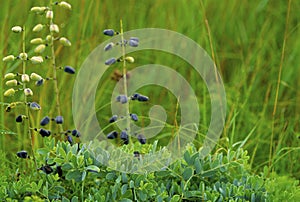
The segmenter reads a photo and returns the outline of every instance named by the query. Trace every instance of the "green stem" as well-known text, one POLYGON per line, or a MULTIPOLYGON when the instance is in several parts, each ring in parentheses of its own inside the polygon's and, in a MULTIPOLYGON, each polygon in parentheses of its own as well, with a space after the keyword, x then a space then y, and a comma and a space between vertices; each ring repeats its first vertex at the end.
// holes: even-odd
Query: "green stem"
MULTIPOLYGON (((123 70, 123 78, 124 92, 125 96, 129 97, 128 96, 127 87, 127 71, 126 67, 125 52, 125 44, 123 44, 124 40, 123 31, 123 27, 122 18, 120 21, 120 30, 121 42, 122 52, 123 70)), ((130 133, 130 121, 127 117, 126 120, 127 131, 129 135, 129 142, 131 142, 130 133)), ((129 116, 130 112, 129 107, 129 102, 127 102, 126 104, 125 102, 126 113, 126 117, 129 116)))

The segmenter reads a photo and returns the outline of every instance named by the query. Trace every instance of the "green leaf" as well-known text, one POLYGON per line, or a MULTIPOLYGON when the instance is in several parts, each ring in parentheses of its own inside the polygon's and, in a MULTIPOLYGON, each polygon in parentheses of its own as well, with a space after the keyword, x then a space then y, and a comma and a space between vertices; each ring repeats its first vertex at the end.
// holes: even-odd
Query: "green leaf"
POLYGON ((86 167, 86 170, 89 171, 96 172, 100 172, 100 168, 94 165, 90 165, 86 167))
POLYGON ((40 155, 45 155, 45 156, 51 151, 47 148, 39 148, 41 149, 37 149, 37 153, 42 154, 40 155))
POLYGON ((81 181, 85 181, 84 180, 86 176, 87 172, 85 170, 82 172, 81 181))
POLYGON ((62 202, 70 202, 70 200, 63 196, 62 198, 62 202))
POLYGON ((184 180, 187 180, 191 178, 193 174, 193 169, 189 167, 186 167, 184 170, 182 175, 184 180))
POLYGON ((119 201, 121 202, 132 202, 132 200, 125 198, 121 200, 119 201))
POLYGON ((75 166, 71 163, 66 163, 62 165, 62 170, 68 171, 69 170, 73 169, 74 167, 75 166))
POLYGON ((185 151, 184 155, 184 159, 187 163, 188 165, 192 165, 192 163, 193 163, 189 153, 188 151, 185 151))
POLYGON ((198 157, 197 157, 194 162, 195 169, 197 174, 200 174, 202 171, 202 166, 198 157))
POLYGON ((128 188, 128 184, 124 184, 121 188, 121 193, 123 196, 126 192, 128 188))
POLYGON ((54 189, 55 190, 58 192, 63 193, 65 192, 65 188, 61 186, 55 186, 54 189))
POLYGON ((175 195, 171 198, 170 202, 178 202, 180 200, 180 196, 179 195, 175 195))
POLYGON ((109 173, 106 175, 106 179, 109 180, 113 180, 115 176, 115 174, 113 173, 109 173))
POLYGON ((130 180, 129 185, 130 188, 134 188, 134 181, 132 180, 130 180))
POLYGON ((82 175, 83 173, 78 170, 72 170, 74 171, 69 171, 66 175, 66 179, 69 180, 76 180, 74 181, 78 182, 82 181, 82 175))
POLYGON ((78 202, 79 201, 77 196, 73 196, 71 200, 71 202, 78 202))

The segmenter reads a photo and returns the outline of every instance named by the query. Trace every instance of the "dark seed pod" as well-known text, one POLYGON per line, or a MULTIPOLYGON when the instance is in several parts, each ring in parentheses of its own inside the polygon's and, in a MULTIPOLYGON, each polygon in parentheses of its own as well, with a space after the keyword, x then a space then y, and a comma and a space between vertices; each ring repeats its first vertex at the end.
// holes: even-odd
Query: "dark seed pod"
POLYGON ((104 51, 107 51, 112 49, 114 45, 115 44, 111 42, 109 43, 104 47, 104 51))
POLYGON ((70 66, 65 66, 64 69, 65 72, 71 74, 75 74, 75 69, 70 66))
POLYGON ((41 170, 45 173, 47 174, 51 174, 53 171, 53 169, 49 166, 51 165, 44 165, 46 166, 42 166, 42 167, 38 169, 41 170))
POLYGON ((128 39, 134 41, 139 42, 139 38, 135 37, 130 37, 130 39, 128 39))
POLYGON ((141 94, 135 93, 131 96, 131 100, 137 100, 140 95, 141 94))
POLYGON ((129 143, 129 139, 127 139, 122 142, 126 145, 130 144, 129 143))
POLYGON ((150 99, 148 97, 143 95, 139 95, 137 99, 138 101, 143 102, 147 101, 150 99))
POLYGON ((138 151, 134 151, 134 157, 140 158, 138 157, 140 157, 140 153, 138 151))
POLYGON ((19 123, 23 121, 23 115, 18 115, 16 118, 16 122, 20 122, 19 123))
POLYGON ((67 140, 72 146, 73 142, 72 136, 68 135, 67 138, 67 140))
POLYGON ((62 116, 58 116, 54 119, 57 124, 62 124, 63 122, 63 117, 62 116))
POLYGON ((137 136, 138 141, 142 144, 146 144, 146 137, 144 135, 140 134, 137 136))
POLYGON ((138 121, 138 118, 136 114, 130 114, 131 119, 134 121, 138 121))
POLYGON ((17 152, 17 156, 20 158, 25 158, 23 159, 29 158, 27 151, 24 150, 22 151, 17 152))
POLYGON ((108 140, 109 139, 113 139, 117 138, 118 134, 118 132, 117 131, 113 131, 111 132, 107 135, 108 140))
POLYGON ((109 123, 112 123, 116 121, 118 117, 117 115, 113 115, 109 120, 109 123))
POLYGON ((35 82, 36 87, 37 86, 39 86, 43 85, 44 81, 44 79, 41 79, 35 82))
POLYGON ((41 120, 40 124, 41 126, 45 126, 46 125, 50 122, 50 118, 47 116, 46 116, 41 120))
POLYGON ((119 102, 121 102, 123 104, 127 103, 128 99, 126 95, 119 95, 116 97, 116 101, 119 102))
POLYGON ((56 169, 56 171, 59 177, 62 177, 63 176, 63 172, 61 166, 57 166, 56 169))
POLYGON ((113 36, 115 33, 113 29, 105 29, 103 32, 103 34, 109 36, 113 36))
POLYGON ((135 40, 130 39, 128 43, 130 45, 128 46, 134 47, 138 47, 139 42, 135 40))
POLYGON ((32 110, 36 111, 41 109, 40 105, 35 102, 31 102, 30 104, 29 102, 29 106, 32 110))
POLYGON ((75 129, 73 130, 72 131, 72 135, 76 137, 80 137, 81 135, 79 131, 75 129))
POLYGON ((51 135, 51 131, 41 128, 39 131, 39 134, 43 137, 49 137, 51 135))
POLYGON ((105 65, 111 65, 117 62, 118 61, 114 58, 111 58, 105 61, 105 65))
POLYGON ((129 138, 127 132, 124 130, 123 130, 120 135, 120 137, 123 141, 123 143, 127 145, 128 143, 129 145, 129 138))

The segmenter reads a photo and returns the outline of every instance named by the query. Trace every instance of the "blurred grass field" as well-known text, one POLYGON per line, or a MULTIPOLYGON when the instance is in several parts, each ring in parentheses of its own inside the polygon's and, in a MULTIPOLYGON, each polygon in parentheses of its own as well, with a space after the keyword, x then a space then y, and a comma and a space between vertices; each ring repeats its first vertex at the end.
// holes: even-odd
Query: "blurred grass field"
MULTIPOLYGON (((172 30, 186 35, 202 46, 210 55, 214 54, 216 63, 224 81, 227 98, 227 118, 224 132, 218 144, 225 149, 239 146, 237 142, 249 151, 253 170, 259 172, 266 165, 281 174, 289 175, 300 179, 300 138, 299 124, 300 82, 298 78, 300 74, 300 44, 299 15, 300 5, 298 1, 291 1, 288 24, 285 23, 288 9, 288 1, 269 1, 265 0, 245 1, 236 0, 230 1, 181 1, 177 0, 145 1, 132 0, 126 1, 78 1, 72 0, 73 12, 59 12, 55 19, 59 24, 64 26, 60 31, 70 39, 73 45, 69 48, 58 48, 56 52, 58 56, 58 64, 65 65, 71 65, 78 70, 90 52, 106 39, 102 34, 102 30, 108 28, 118 29, 120 18, 124 23, 124 30, 130 30, 144 28, 162 28, 172 30), (275 106, 278 77, 281 73, 279 84, 278 101, 275 106), (207 28, 206 19, 210 29, 210 36, 207 28), (273 116, 274 104, 277 111, 273 116), (281 52, 285 42, 285 52, 281 52), (280 74, 280 65, 283 66, 280 74), (284 57, 281 64, 282 53, 284 57)), ((27 39, 34 38, 36 34, 31 33, 30 29, 40 21, 33 15, 28 12, 32 6, 44 5, 46 1, 26 1, 13 0, 1 2, 0 23, 0 49, 2 58, 9 54, 19 53, 21 49, 21 37, 10 31, 12 26, 25 24, 27 31, 27 39)), ((137 65, 152 63, 165 64, 173 67, 185 76, 192 86, 197 90, 196 94, 203 99, 200 103, 203 132, 209 123, 209 98, 204 85, 197 81, 202 79, 188 68, 180 68, 186 65, 183 61, 174 60, 174 56, 159 52, 150 53, 136 53, 137 65)), ((60 88, 64 90, 61 98, 63 113, 67 123, 72 127, 72 116, 71 105, 72 87, 75 77, 59 77, 60 88)), ((172 123, 174 117, 176 100, 164 90, 151 87, 142 89, 151 96, 152 103, 157 103, 168 108, 172 123), (171 99, 160 99, 166 97, 171 99)), ((107 75, 107 80, 101 81, 106 90, 99 88, 96 108, 101 108, 99 115, 99 122, 107 120, 109 107, 105 107, 109 99, 109 89, 113 88, 114 83, 110 78, 113 68, 107 75)), ((23 147, 27 140, 18 134, 1 134, 1 139, 0 149, 10 152, 14 152, 23 147)), ((0 117, 0 130, 16 132, 22 130, 16 127, 14 119, 17 114, 5 112, 5 106, 1 106, 0 117)), ((50 86, 46 86, 35 94, 37 100, 40 95, 44 107, 41 113, 40 118, 53 108, 55 103, 47 93, 52 90, 50 86)), ((17 70, 21 66, 11 63, 1 63, 0 78, 6 73, 17 70)), ((29 71, 44 72, 46 67, 28 66, 29 71)), ((6 103, 11 101, 2 96, 5 82, 1 81, 1 91, 0 102, 6 103)), ((37 148, 41 141, 38 135, 35 142, 37 148)), ((27 48, 33 48, 28 41, 27 48)))

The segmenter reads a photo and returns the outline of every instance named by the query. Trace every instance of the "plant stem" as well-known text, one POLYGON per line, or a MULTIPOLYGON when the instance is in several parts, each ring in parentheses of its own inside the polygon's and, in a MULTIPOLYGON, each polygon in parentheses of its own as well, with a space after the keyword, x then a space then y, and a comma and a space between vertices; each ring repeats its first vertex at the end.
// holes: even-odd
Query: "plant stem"
MULTIPOLYGON (((24 133, 23 140, 28 135, 30 142, 32 156, 35 164, 36 169, 35 169, 37 172, 37 164, 36 159, 34 153, 33 146, 33 142, 34 140, 32 136, 31 127, 30 115, 29 108, 28 106, 25 106, 25 113, 27 117, 26 121, 24 121, 24 133)), ((23 26, 22 39, 22 53, 26 53, 26 46, 25 41, 26 37, 25 26, 23 26)), ((26 74, 26 60, 22 60, 22 75, 26 74)), ((28 96, 24 95, 24 102, 26 105, 27 101, 27 97, 28 96)), ((23 89, 26 89, 26 82, 23 82, 23 89)))
MULTIPOLYGON (((124 92, 125 96, 127 96, 128 98, 127 85, 127 71, 126 67, 125 52, 125 46, 123 32, 123 27, 122 18, 120 21, 120 30, 121 42, 122 52, 123 70, 123 76, 124 92)), ((131 142, 130 139, 130 121, 127 117, 126 120, 127 131, 129 135, 129 142, 131 142)), ((129 116, 130 112, 129 107, 129 102, 127 102, 126 104, 125 102, 126 113, 126 117, 129 116)))

